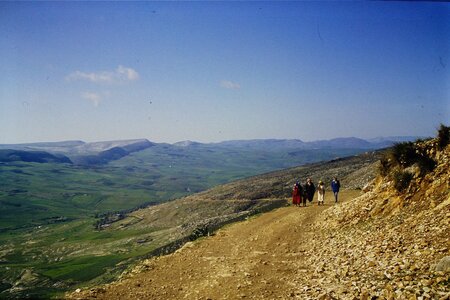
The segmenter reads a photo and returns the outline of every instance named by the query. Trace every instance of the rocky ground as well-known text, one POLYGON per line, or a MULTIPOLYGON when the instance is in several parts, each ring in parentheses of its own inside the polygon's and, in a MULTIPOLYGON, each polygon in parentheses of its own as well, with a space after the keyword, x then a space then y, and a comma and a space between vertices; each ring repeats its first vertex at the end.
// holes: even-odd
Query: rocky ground
MULTIPOLYGON (((420 299, 448 299, 450 292, 448 288, 449 272, 437 271, 434 265, 448 254, 448 223, 438 228, 430 227, 440 237, 439 241, 428 241, 424 232, 418 231, 416 236, 425 236, 416 243, 410 239, 407 231, 413 223, 402 223, 401 231, 395 232, 395 226, 386 230, 377 229, 378 223, 365 227, 333 228, 319 221, 324 217, 347 203, 334 206, 328 197, 326 206, 294 207, 282 208, 227 227, 218 231, 216 235, 187 244, 175 253, 147 260, 116 282, 99 288, 75 292, 67 297, 73 299, 262 299, 420 299)), ((358 191, 348 191, 343 194, 345 200, 353 197, 358 191)), ((450 216, 446 215, 440 222, 448 222, 450 216)), ((446 201, 447 212, 450 203, 446 201)))
POLYGON ((416 175, 407 191, 400 194, 392 188, 392 182, 385 178, 378 178, 362 190, 342 190, 340 203, 334 205, 330 192, 326 194, 325 206, 318 206, 315 202, 307 207, 283 207, 222 228, 215 235, 190 242, 172 254, 145 260, 132 270, 126 273, 116 282, 91 289, 78 290, 65 296, 70 299, 362 299, 450 299, 449 281, 450 277, 450 171, 449 146, 446 151, 431 154, 439 162, 434 171, 423 177, 416 175))

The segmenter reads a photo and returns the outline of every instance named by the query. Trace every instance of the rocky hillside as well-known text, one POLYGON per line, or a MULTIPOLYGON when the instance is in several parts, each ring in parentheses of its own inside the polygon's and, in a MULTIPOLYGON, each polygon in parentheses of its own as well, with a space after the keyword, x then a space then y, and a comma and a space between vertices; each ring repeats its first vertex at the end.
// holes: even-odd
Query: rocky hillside
MULTIPOLYGON (((206 155, 193 159, 182 156, 179 161, 191 160, 183 166, 175 166, 159 183, 157 178, 158 172, 152 172, 153 163, 146 160, 151 156, 142 152, 131 155, 106 167, 92 170, 75 166, 57 168, 52 165, 34 166, 4 166, 3 175, 7 175, 4 188, 6 196, 16 196, 22 206, 13 206, 11 200, 0 203, 7 209, 6 217, 17 216, 4 229, 16 226, 15 220, 30 221, 41 218, 47 223, 39 223, 27 230, 3 232, 3 241, 0 246, 0 298, 44 298, 56 292, 73 289, 81 285, 96 285, 113 280, 137 260, 147 257, 175 251, 184 243, 212 233, 220 227, 278 207, 285 207, 290 196, 292 184, 299 178, 304 182, 307 176, 311 176, 315 181, 337 175, 342 179, 343 185, 363 187, 359 170, 364 167, 367 175, 374 177, 375 163, 379 158, 379 153, 368 153, 343 159, 307 165, 241 180, 198 194, 135 211, 114 206, 128 202, 129 206, 141 197, 147 199, 162 197, 171 189, 189 187, 195 190, 195 186, 182 184, 229 176, 230 169, 218 168, 213 172, 203 172, 187 181, 184 169, 193 166, 206 170, 211 167, 206 164, 199 167, 206 155), (85 214, 93 214, 98 206, 109 205, 111 211, 84 219, 85 214), (137 169, 129 168, 132 160, 148 166, 137 169), (38 186, 41 197, 34 203, 31 196, 38 186), (35 203, 51 208, 55 207, 54 211, 36 210, 35 203), (66 214, 79 214, 80 220, 65 219, 66 214), (82 207, 92 207, 92 212, 85 211, 82 207), (25 204, 25 198, 31 204, 29 210, 25 204), (22 184, 13 188, 9 182, 22 184)), ((104 143, 107 148, 116 143, 104 143)), ((149 151, 160 146, 154 146, 145 151, 149 151)), ((223 160, 223 166, 231 162, 223 160)), ((221 158, 228 157, 220 153, 221 158)), ((259 161, 255 159, 250 164, 259 161)))
POLYGON ((223 200, 238 199, 247 199, 252 200, 290 197, 293 185, 297 180, 302 183, 306 183, 306 178, 311 177, 316 184, 320 180, 330 183, 333 177, 338 177, 342 185, 347 189, 361 189, 371 180, 376 176, 378 160, 382 157, 382 152, 367 152, 363 154, 350 157, 342 158, 326 162, 311 164, 284 170, 269 173, 252 177, 216 187, 204 192, 194 195, 195 199, 223 200))
MULTIPOLYGON (((384 299, 447 299, 450 295, 449 285, 450 265, 450 199, 449 195, 450 181, 450 146, 438 151, 437 140, 432 140, 415 144, 417 152, 424 153, 436 163, 432 171, 426 174, 422 173, 417 163, 405 168, 406 172, 411 172, 413 177, 409 184, 400 193, 396 187, 395 168, 383 176, 379 176, 366 190, 365 194, 353 200, 331 208, 319 216, 312 229, 319 233, 318 238, 310 243, 307 254, 320 253, 308 256, 308 264, 317 266, 313 273, 322 276, 323 282, 332 286, 337 284, 337 289, 331 294, 350 299, 357 296, 361 299, 371 299, 375 296, 384 299), (323 248, 326 240, 327 247, 323 248)), ((310 280, 315 283, 313 275, 310 280)))
POLYGON ((342 185, 348 188, 355 189, 364 187, 367 181, 375 177, 377 162, 381 155, 378 151, 332 161, 312 164, 252 177, 216 187, 206 191, 159 205, 149 207, 130 213, 124 218, 104 223, 103 230, 111 232, 132 232, 136 230, 148 229, 149 234, 139 237, 135 237, 135 242, 140 245, 148 243, 157 247, 149 255, 172 252, 184 243, 201 236, 210 234, 222 226, 229 223, 244 219, 254 214, 271 210, 278 207, 286 206, 290 197, 292 186, 296 180, 303 182, 309 177, 327 182, 334 176, 342 177, 342 185))
MULTIPOLYGON (((326 193, 325 206, 310 205, 306 208, 284 207, 232 225, 220 230, 214 236, 187 244, 180 250, 172 254, 147 260, 122 276, 118 282, 91 289, 74 291, 66 297, 76 299, 133 299, 140 298, 163 299, 340 299, 449 299, 450 253, 449 237, 450 233, 450 146, 439 149, 437 139, 413 145, 415 150, 435 162, 424 172, 420 162, 396 166, 392 163, 390 168, 374 179, 360 191, 342 191, 342 203, 333 205, 330 193, 326 193), (411 173, 407 184, 398 185, 398 179, 396 175, 398 171, 411 173)), ((228 197, 254 199, 272 196, 270 188, 260 194, 251 190, 231 193, 217 187, 213 201, 228 197)), ((360 186, 367 171, 366 166, 343 177, 343 181, 349 185, 360 186)), ((316 174, 310 168, 304 177, 316 174)), ((288 186, 292 183, 288 180, 284 182, 288 186)), ((333 173, 330 167, 327 176, 333 173)), ((271 178, 278 178, 273 172, 271 178)))

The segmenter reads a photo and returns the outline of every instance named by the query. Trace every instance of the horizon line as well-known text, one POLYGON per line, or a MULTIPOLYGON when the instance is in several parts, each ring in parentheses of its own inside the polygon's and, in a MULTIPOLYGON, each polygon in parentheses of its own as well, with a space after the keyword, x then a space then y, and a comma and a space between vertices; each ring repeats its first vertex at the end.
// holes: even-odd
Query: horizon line
POLYGON ((60 140, 52 141, 37 141, 29 142, 7 143, 0 143, 0 145, 24 145, 29 144, 52 143, 82 142, 86 144, 95 143, 117 142, 120 141, 134 141, 143 140, 157 144, 175 144, 184 142, 188 142, 202 144, 215 144, 227 142, 232 142, 236 141, 240 142, 247 141, 263 141, 267 140, 278 141, 298 141, 306 143, 316 142, 323 141, 329 141, 339 139, 358 139, 370 142, 370 140, 378 139, 401 138, 410 138, 415 139, 432 138, 432 136, 408 135, 399 135, 381 136, 382 135, 370 138, 364 138, 353 136, 340 136, 332 138, 326 138, 311 140, 305 140, 298 138, 261 138, 239 139, 233 139, 210 142, 202 142, 194 140, 188 140, 190 139, 175 141, 177 142, 156 142, 148 138, 129 138, 110 140, 104 140, 86 141, 79 139, 60 140))

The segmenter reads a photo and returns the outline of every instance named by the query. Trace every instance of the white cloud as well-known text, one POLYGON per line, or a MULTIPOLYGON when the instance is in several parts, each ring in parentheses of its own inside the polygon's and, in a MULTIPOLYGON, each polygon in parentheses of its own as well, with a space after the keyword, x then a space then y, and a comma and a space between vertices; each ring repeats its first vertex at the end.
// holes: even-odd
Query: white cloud
POLYGON ((131 68, 129 68, 119 65, 115 71, 106 71, 94 72, 90 73, 79 71, 78 70, 66 76, 66 80, 70 81, 85 80, 90 81, 94 83, 115 83, 127 81, 133 81, 139 79, 139 75, 138 72, 131 68))
POLYGON ((67 76, 66 78, 68 81, 87 80, 96 83, 102 83, 100 82, 110 83, 113 81, 114 77, 114 73, 110 72, 109 72, 87 73, 79 71, 75 71, 67 76))
POLYGON ((223 80, 220 82, 220 86, 227 89, 234 89, 232 90, 241 89, 240 84, 227 80, 223 80))
POLYGON ((120 77, 125 80, 129 80, 131 81, 139 79, 139 75, 135 70, 131 68, 127 68, 123 66, 119 65, 116 71, 116 72, 118 75, 120 77))
POLYGON ((86 99, 92 102, 95 107, 98 107, 102 99, 101 95, 97 93, 91 92, 85 92, 83 93, 82 94, 82 98, 86 99))

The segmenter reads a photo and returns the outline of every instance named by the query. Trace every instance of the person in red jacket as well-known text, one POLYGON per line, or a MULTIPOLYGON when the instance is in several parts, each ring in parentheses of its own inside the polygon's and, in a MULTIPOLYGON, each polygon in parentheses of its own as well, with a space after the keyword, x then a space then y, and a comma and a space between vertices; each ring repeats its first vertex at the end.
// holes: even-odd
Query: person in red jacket
POLYGON ((292 192, 293 199, 292 201, 293 205, 299 206, 301 202, 301 198, 302 190, 301 186, 297 181, 294 185, 292 192))

